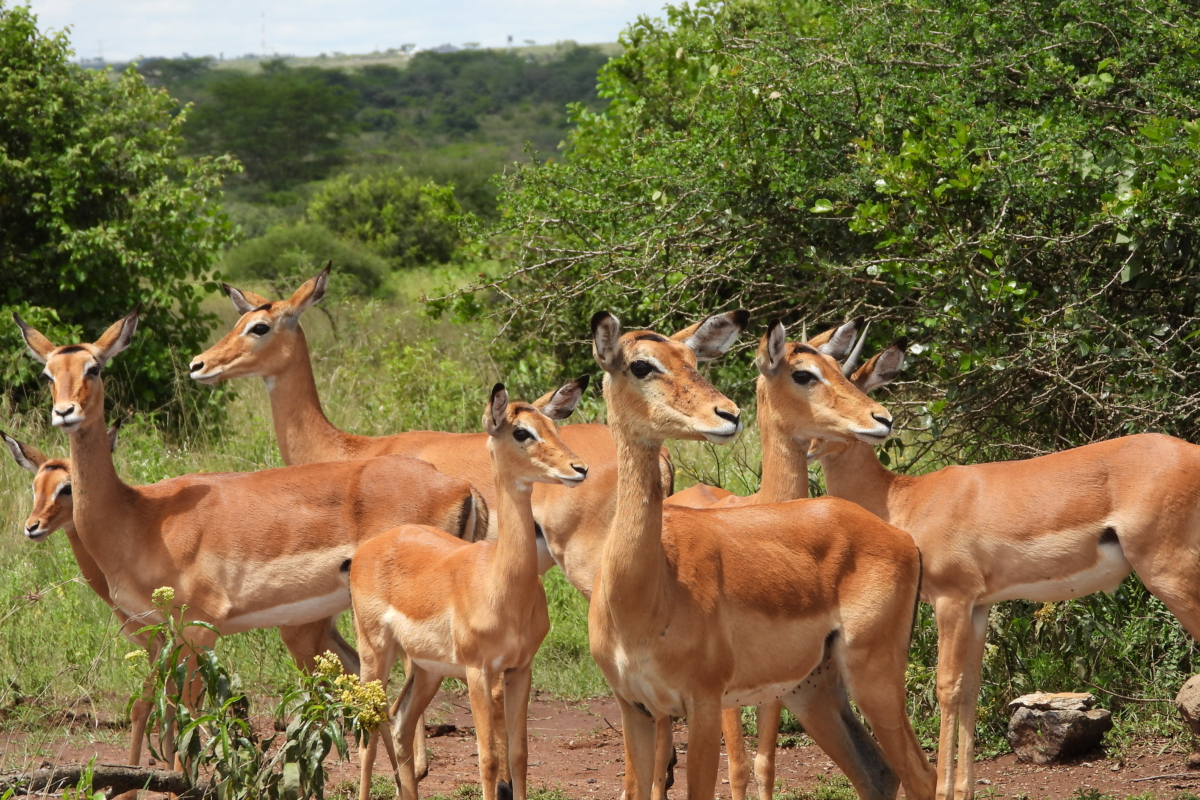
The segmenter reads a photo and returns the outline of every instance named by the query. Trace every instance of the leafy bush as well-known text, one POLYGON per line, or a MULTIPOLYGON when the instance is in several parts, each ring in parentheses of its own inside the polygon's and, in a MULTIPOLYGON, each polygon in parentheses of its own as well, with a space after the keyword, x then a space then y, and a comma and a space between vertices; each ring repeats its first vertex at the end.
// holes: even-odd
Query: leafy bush
POLYGON ((626 52, 601 70, 601 93, 613 101, 602 115, 580 109, 570 160, 521 169, 504 198, 516 269, 504 296, 516 298, 515 337, 564 343, 560 356, 582 364, 588 353, 577 345, 590 313, 606 305, 636 321, 669 327, 704 311, 739 306, 814 326, 858 312, 889 323, 875 326, 876 344, 904 333, 917 343, 908 373, 917 380, 907 426, 927 429, 941 457, 958 461, 1042 452, 1140 430, 1160 430, 1200 440, 1200 360, 1194 333, 1200 318, 1200 112, 1193 89, 1200 77, 1200 18, 1172 0, 1116 7, 1100 0, 963 2, 939 0, 916 7, 906 2, 793 6, 778 15, 766 4, 708 3, 668 9, 668 23, 641 19, 621 36, 626 52))
POLYGON ((213 79, 207 87, 204 101, 197 106, 188 129, 189 141, 202 152, 214 153, 233 152, 245 166, 247 179, 279 189, 303 181, 320 179, 342 160, 341 139, 352 127, 354 96, 344 88, 324 82, 320 69, 291 69, 281 59, 262 63, 262 73, 257 75, 233 74, 213 79))
POLYGON ((457 222, 462 212, 454 196, 453 187, 444 187, 393 172, 356 180, 349 175, 343 175, 329 182, 311 201, 306 212, 309 219, 330 229, 342 236, 359 241, 401 269, 449 262, 461 240, 457 222))
POLYGON ((145 305, 141 324, 155 335, 138 337, 126 359, 112 365, 114 402, 150 409, 183 402, 175 382, 175 353, 195 353, 205 341, 216 317, 200 312, 199 302, 214 256, 233 234, 219 206, 221 181, 238 167, 228 158, 194 160, 180 156, 182 116, 165 93, 151 89, 131 70, 113 80, 110 73, 81 70, 70 62, 71 50, 65 33, 42 35, 28 7, 5 8, 0 4, 0 223, 0 314, 0 379, 20 399, 36 389, 37 365, 29 358, 9 314, 14 309, 56 341, 68 343, 95 336, 140 301, 145 305))
POLYGON ((324 226, 317 224, 300 223, 293 225, 272 228, 263 235, 233 248, 226 253, 223 267, 232 280, 268 281, 277 286, 298 284, 301 276, 309 276, 327 262, 332 260, 339 272, 338 291, 366 296, 379 288, 388 267, 383 259, 356 242, 341 238, 324 226))

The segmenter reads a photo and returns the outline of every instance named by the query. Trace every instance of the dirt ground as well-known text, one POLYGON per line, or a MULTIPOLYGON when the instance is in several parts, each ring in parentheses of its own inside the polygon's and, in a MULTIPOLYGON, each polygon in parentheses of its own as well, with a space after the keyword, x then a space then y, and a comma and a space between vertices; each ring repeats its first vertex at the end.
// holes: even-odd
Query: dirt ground
MULTIPOLYGON (((1148 794, 1170 799, 1185 791, 1200 791, 1200 772, 1187 773, 1181 748, 1166 740, 1144 742, 1120 759, 1098 753, 1067 766, 1045 767, 1019 765, 1011 755, 981 761, 976 764, 977 795, 986 798, 1068 798, 1082 788, 1120 797, 1148 794)), ((619 713, 612 699, 575 703, 535 698, 530 707, 530 787, 557 787, 574 800, 593 797, 618 798, 624 769, 619 713)), ((32 734, 0 734, 0 772, 37 765, 44 761, 59 763, 85 761, 95 755, 99 764, 124 762, 126 731, 85 718, 73 724, 71 735, 54 741, 35 741, 32 734)), ((442 692, 431 705, 430 723, 455 726, 452 731, 427 740, 432 754, 429 776, 421 783, 422 795, 448 794, 462 783, 478 783, 478 765, 468 704, 465 697, 442 692)), ((841 774, 820 749, 812 745, 779 749, 777 776, 781 790, 816 787, 820 777, 841 774)), ((357 781, 357 761, 332 764, 331 790, 344 781, 357 781)), ((686 782, 686 752, 681 748, 672 797, 684 797, 686 782)), ((730 799, 725 756, 716 797, 730 799)), ((676 726, 676 743, 686 743, 686 727, 676 726)), ((381 753, 375 772, 385 775, 386 757, 381 753)), ((264 718, 255 722, 268 729, 272 722, 264 718)))

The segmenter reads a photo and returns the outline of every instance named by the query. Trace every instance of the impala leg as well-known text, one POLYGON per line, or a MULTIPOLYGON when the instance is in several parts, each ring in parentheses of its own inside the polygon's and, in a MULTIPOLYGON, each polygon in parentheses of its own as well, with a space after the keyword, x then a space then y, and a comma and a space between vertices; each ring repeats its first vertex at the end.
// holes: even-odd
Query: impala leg
MULTIPOLYGON (((359 644, 362 649, 361 678, 364 683, 378 679, 386 690, 389 674, 395 659, 395 644, 389 632, 380 631, 374 635, 363 614, 356 616, 356 631, 359 644)), ((360 781, 359 796, 360 800, 369 800, 371 779, 381 731, 377 730, 367 734, 359 749, 360 769, 360 781)), ((307 628, 310 635, 314 632, 313 626, 292 626, 289 632, 299 633, 298 628, 307 628)), ((281 627, 281 635, 288 641, 286 632, 281 627)), ((387 724, 386 719, 380 727, 387 724)))
POLYGON ((807 733, 848 778, 861 798, 875 800, 895 798, 901 779, 886 759, 879 745, 863 725, 851 707, 832 646, 827 644, 822 660, 796 689, 784 698, 783 703, 796 716, 807 733))
POLYGON ((507 749, 514 800, 526 800, 528 761, 528 706, 531 687, 531 665, 508 671, 505 676, 504 709, 507 726, 507 749))
POLYGON ((495 745, 496 734, 493 729, 494 713, 492 707, 492 677, 486 670, 469 667, 466 671, 466 680, 473 719, 475 724, 481 783, 484 800, 496 800, 499 771, 499 761, 495 745))
POLYGON ((756 711, 756 725, 758 733, 758 744, 754 764, 754 771, 758 788, 758 800, 772 800, 775 777, 775 761, 782 706, 782 702, 777 701, 757 706, 756 711))
MULTIPOLYGON (((891 637, 885 632, 873 632, 837 647, 848 689, 869 724, 888 761, 899 775, 908 800, 934 800, 936 782, 935 770, 924 755, 907 714, 906 684, 905 680, 909 647, 909 629, 893 622, 891 637)), ((911 617, 906 613, 904 623, 911 622, 911 617)))
POLYGON ((672 721, 671 715, 665 715, 655 720, 655 739, 653 784, 651 791, 651 800, 666 800, 667 777, 671 767, 671 762, 674 755, 672 721))
MULTIPOLYGON (((422 716, 420 722, 416 727, 413 747, 415 755, 415 777, 419 783, 428 773, 428 749, 426 743, 426 736, 424 710, 422 716)), ((398 716, 402 695, 398 695, 390 709, 390 715, 394 721, 393 728, 393 738, 399 742, 399 720, 398 716)), ((411 659, 405 653, 404 658, 404 669, 406 677, 412 673, 411 659)), ((428 703, 421 708, 426 708, 428 703)))
POLYGON ((617 694, 616 696, 621 713, 624 750, 626 767, 624 800, 650 800, 654 778, 654 758, 656 751, 656 727, 654 719, 647 713, 636 707, 617 694))
POLYGON ((499 765, 497 787, 498 800, 511 800, 513 788, 508 751, 509 741, 507 733, 508 729, 505 719, 505 691, 506 673, 502 671, 494 675, 491 690, 492 729, 495 737, 494 744, 499 765))
POLYGON ((399 713, 394 730, 398 748, 399 769, 401 778, 401 800, 417 800, 417 778, 416 768, 420 761, 413 749, 420 743, 423 749, 423 736, 418 737, 418 731, 423 731, 423 714, 440 687, 442 678, 415 665, 411 665, 406 676, 405 687, 399 703, 399 713))
MULTIPOLYGON (((725 708, 722 712, 722 732, 728 759, 729 777, 732 800, 745 800, 751 773, 751 769, 741 719, 741 708, 725 708)), ((760 727, 760 748, 762 731, 760 727)))
POLYGON ((969 636, 962 668, 962 695, 959 720, 958 763, 955 797, 961 800, 971 800, 974 795, 974 784, 975 723, 981 685, 981 675, 990 605, 979 605, 973 609, 970 622, 969 636))
POLYGON ((129 764, 133 766, 140 765, 143 739, 145 739, 149 716, 152 709, 152 701, 143 696, 134 701, 130 711, 131 729, 129 764))
POLYGON ((694 699, 688 710, 688 757, 687 768, 688 800, 713 800, 719 767, 721 732, 721 715, 720 698, 701 697, 694 699))
POLYGON ((945 800, 953 795, 956 772, 956 740, 962 704, 964 666, 970 641, 971 609, 968 603, 949 598, 940 598, 933 604, 938 631, 938 660, 936 681, 940 714, 939 743, 937 758, 937 800, 945 800))

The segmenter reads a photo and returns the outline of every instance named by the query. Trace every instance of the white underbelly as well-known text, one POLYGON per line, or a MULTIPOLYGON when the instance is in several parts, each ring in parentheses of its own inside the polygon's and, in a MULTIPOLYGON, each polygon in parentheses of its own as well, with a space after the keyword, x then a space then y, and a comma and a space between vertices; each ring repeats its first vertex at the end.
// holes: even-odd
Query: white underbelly
POLYGON ((1113 592, 1133 568, 1124 555, 1118 542, 1098 545, 1098 561, 1091 568, 1069 575, 1050 575, 1018 584, 1003 587, 981 600, 985 603, 1019 599, 1037 602, 1056 602, 1084 596, 1098 591, 1113 592))
POLYGON ((226 635, 255 629, 304 624, 335 616, 351 606, 349 587, 337 589, 324 595, 304 599, 248 613, 231 618, 219 626, 221 633, 226 635))

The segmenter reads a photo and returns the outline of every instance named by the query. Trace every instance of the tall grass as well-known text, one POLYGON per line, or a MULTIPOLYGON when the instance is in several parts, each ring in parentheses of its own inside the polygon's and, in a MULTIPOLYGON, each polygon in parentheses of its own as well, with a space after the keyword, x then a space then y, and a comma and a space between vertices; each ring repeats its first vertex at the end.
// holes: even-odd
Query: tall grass
MULTIPOLYGON (((490 385, 503 379, 515 397, 532 399, 569 378, 553 360, 514 359, 485 324, 462 325, 427 319, 411 298, 448 277, 417 273, 390 303, 328 299, 305 316, 319 390, 328 416, 341 428, 370 436, 420 428, 475 432, 490 385)), ((1197 647, 1163 606, 1132 577, 1112 597, 1101 595, 1049 606, 1017 602, 999 604, 992 612, 980 713, 981 749, 1003 750, 1006 701, 1032 690, 1094 690, 1116 715, 1116 742, 1139 733, 1168 734, 1187 741, 1168 700, 1196 667, 1197 647)), ((141 679, 126 668, 122 655, 132 648, 119 637, 109 611, 81 581, 66 540, 60 533, 40 545, 25 542, 18 532, 29 509, 29 476, 6 457, 0 458, 0 486, 7 501, 0 510, 0 709, 0 725, 36 728, 40 715, 86 700, 116 713, 141 679)), ((115 458, 119 473, 130 483, 147 483, 194 471, 252 470, 281 465, 265 391, 256 381, 241 381, 217 422, 182 427, 169 436, 141 417, 126 422, 115 458)), ((545 579, 553 627, 535 663, 535 687, 560 697, 588 697, 608 691, 587 650, 586 604, 555 569, 545 579)), ((760 453, 754 425, 727 449, 692 443, 673 444, 680 488, 701 479, 744 494, 757 489, 760 453)), ((287 655, 275 631, 256 631, 222 639, 217 648, 253 694, 270 698, 292 679, 287 655)), ((922 605, 915 633, 909 673, 910 711, 925 744, 936 744, 937 712, 934 680, 936 633, 930 610, 922 605)), ((52 455, 67 455, 67 437, 46 425, 46 408, 23 414, 5 407, 3 429, 52 455)), ((603 402, 590 391, 573 421, 603 419, 603 402)), ((237 316, 223 297, 209 300, 227 327, 237 316)), ((920 464, 901 467, 921 472, 940 465, 920 464)), ((814 470, 814 494, 820 491, 820 473, 814 470)), ((346 614, 342 630, 353 634, 346 614)), ((181 366, 193 354, 180 354, 181 366)))

